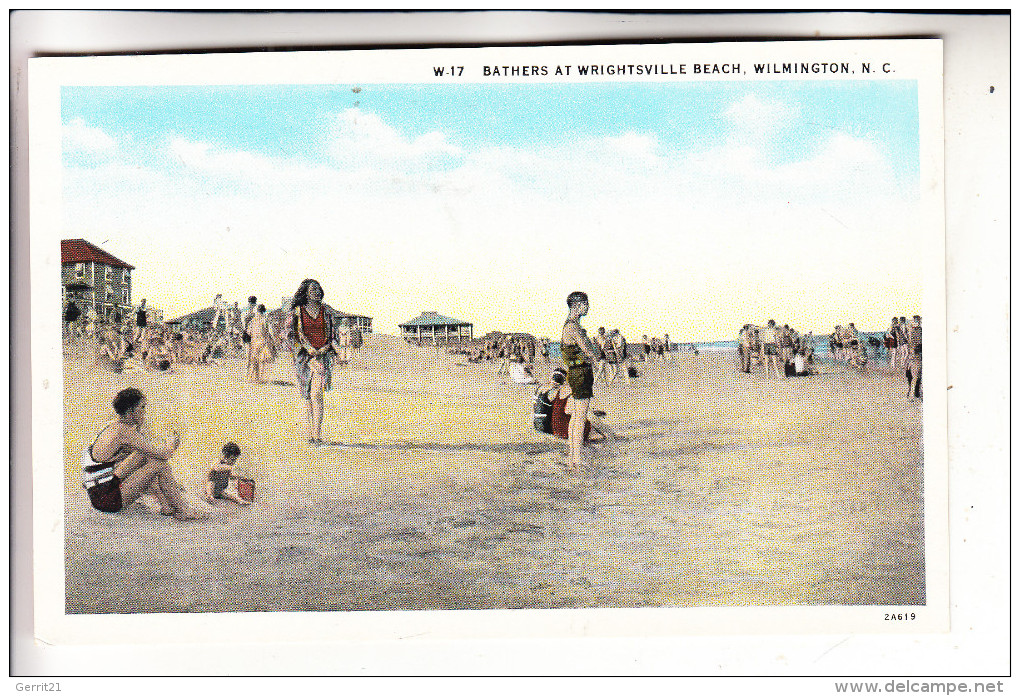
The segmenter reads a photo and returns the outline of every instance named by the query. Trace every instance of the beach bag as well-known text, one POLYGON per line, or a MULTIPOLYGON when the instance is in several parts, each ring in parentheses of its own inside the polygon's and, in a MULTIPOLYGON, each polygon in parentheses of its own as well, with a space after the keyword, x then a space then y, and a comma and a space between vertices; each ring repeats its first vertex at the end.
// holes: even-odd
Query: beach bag
POLYGON ((255 484, 254 480, 247 478, 237 478, 237 488, 239 497, 247 502, 253 502, 255 493, 255 484))

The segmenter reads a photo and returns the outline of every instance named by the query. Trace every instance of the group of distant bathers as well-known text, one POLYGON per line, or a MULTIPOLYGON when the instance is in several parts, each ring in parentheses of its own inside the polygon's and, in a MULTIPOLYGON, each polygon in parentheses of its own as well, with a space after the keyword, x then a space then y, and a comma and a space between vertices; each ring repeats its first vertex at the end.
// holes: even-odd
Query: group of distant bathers
POLYGON ((776 379, 813 374, 816 370, 814 363, 814 338, 812 333, 801 334, 787 324, 781 327, 771 318, 764 327, 746 323, 738 333, 737 348, 741 372, 750 373, 753 365, 757 363, 764 367, 766 376, 775 375, 776 379))
MULTIPOLYGON (((814 338, 812 333, 801 334, 786 325, 779 327, 773 319, 764 328, 746 323, 738 334, 738 354, 743 372, 749 373, 755 363, 763 365, 767 374, 774 374, 779 377, 814 373, 814 338)), ((876 354, 883 345, 889 354, 889 368, 906 370, 909 398, 921 398, 921 317, 916 314, 909 323, 905 317, 893 317, 889 328, 882 340, 869 339, 876 347, 876 354)), ((838 324, 828 338, 830 355, 834 363, 843 363, 851 367, 866 368, 868 364, 867 347, 853 321, 844 326, 838 324)))
POLYGON ((904 370, 908 388, 907 395, 909 400, 922 398, 922 384, 921 380, 922 366, 922 334, 921 319, 920 315, 914 315, 909 323, 905 317, 893 317, 884 338, 884 343, 889 353, 890 359, 889 366, 893 369, 899 368, 904 370))

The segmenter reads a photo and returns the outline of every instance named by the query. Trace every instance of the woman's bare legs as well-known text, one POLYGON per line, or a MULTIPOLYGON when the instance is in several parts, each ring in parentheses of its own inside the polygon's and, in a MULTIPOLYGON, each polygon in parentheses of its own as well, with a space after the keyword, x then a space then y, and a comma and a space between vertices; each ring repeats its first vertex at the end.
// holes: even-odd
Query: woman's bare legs
POLYGON ((173 476, 169 461, 146 456, 139 452, 135 452, 117 466, 114 473, 121 479, 121 501, 125 509, 156 485, 162 493, 162 497, 157 494, 163 511, 172 507, 174 517, 178 519, 196 519, 204 516, 193 510, 183 495, 183 490, 173 476))
POLYGON ((160 513, 164 515, 173 515, 176 511, 169 499, 163 492, 161 488, 154 481, 150 486, 147 492, 153 495, 158 499, 160 506, 160 513))

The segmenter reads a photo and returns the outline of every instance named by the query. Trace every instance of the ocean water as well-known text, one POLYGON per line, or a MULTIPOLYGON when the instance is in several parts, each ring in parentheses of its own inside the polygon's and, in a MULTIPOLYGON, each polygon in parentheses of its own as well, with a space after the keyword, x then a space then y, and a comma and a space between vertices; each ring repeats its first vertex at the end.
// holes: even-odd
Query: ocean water
MULTIPOLYGON (((730 341, 696 342, 695 344, 699 351, 708 352, 736 352, 738 343, 735 339, 730 341)), ((883 330, 876 332, 859 332, 861 339, 865 344, 869 358, 887 358, 888 354, 884 347, 877 348, 877 355, 875 348, 867 344, 869 338, 873 337, 883 341, 885 333, 883 330)), ((814 339, 815 355, 823 360, 829 358, 829 352, 828 335, 816 335, 814 339)))

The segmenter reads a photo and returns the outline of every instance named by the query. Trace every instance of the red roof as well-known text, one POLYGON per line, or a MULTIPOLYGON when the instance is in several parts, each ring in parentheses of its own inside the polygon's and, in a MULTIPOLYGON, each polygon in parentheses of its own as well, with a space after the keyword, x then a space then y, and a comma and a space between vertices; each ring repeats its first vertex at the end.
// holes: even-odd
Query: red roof
POLYGON ((120 260, 108 253, 83 239, 61 240, 61 264, 92 262, 102 263, 111 266, 133 270, 135 267, 120 260))

